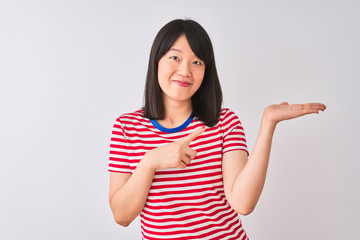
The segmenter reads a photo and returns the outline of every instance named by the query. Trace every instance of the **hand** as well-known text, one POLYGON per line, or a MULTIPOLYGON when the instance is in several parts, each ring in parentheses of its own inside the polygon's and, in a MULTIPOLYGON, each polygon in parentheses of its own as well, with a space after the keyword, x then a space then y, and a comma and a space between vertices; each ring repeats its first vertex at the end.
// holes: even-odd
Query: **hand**
POLYGON ((172 168, 177 168, 184 169, 196 156, 197 152, 189 147, 189 144, 198 136, 205 131, 205 127, 201 127, 180 140, 155 148, 147 152, 142 160, 148 162, 153 170, 172 168))
POLYGON ((281 121, 296 118, 305 115, 315 113, 319 113, 319 111, 324 111, 326 108, 325 104, 319 103, 294 104, 289 105, 287 102, 282 102, 284 103, 271 105, 265 108, 263 116, 264 119, 274 123, 276 124, 281 121))

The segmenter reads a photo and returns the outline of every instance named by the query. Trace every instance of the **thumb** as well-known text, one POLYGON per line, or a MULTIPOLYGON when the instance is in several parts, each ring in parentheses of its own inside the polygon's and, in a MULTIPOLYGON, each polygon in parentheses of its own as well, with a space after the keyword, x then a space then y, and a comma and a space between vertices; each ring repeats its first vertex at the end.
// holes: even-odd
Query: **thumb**
POLYGON ((197 137, 205 131, 205 126, 203 126, 199 128, 185 137, 180 140, 180 142, 181 142, 188 145, 197 137))

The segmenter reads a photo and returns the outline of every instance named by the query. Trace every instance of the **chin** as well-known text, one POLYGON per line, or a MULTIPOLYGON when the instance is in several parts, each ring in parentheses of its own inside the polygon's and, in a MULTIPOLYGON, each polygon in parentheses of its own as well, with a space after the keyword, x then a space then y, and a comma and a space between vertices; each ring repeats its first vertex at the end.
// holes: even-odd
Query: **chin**
POLYGON ((174 100, 176 101, 183 102, 191 101, 191 96, 174 96, 170 98, 174 100))

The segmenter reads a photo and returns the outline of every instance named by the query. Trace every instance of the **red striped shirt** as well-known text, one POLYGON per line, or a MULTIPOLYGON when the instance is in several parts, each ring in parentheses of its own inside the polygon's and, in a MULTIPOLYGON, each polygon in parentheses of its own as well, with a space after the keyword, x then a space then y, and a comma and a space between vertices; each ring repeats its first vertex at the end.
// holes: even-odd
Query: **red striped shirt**
MULTIPOLYGON (((143 239, 248 239, 238 215, 230 206, 225 197, 223 183, 221 166, 223 153, 234 150, 243 150, 247 152, 247 146, 243 128, 237 116, 230 109, 221 109, 221 113, 218 123, 212 128, 207 127, 205 132, 192 141, 189 146, 197 151, 197 155, 185 169, 179 169, 173 168, 156 171, 145 207, 140 214, 142 233, 143 239)), ((149 119, 142 117, 142 110, 122 115, 115 121, 112 133, 109 156, 109 171, 124 173, 132 173, 146 152, 152 149, 171 142, 179 140, 203 125, 203 123, 195 119, 178 131, 173 133, 165 132, 155 127, 149 119)))

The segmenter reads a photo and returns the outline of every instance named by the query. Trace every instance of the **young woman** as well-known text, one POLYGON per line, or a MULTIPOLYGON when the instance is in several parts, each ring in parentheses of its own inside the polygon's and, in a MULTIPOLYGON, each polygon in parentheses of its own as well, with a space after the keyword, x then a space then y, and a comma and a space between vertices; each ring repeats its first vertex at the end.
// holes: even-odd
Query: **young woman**
POLYGON ((143 239, 248 239, 237 213, 245 216, 254 210, 263 188, 267 171, 272 138, 276 125, 281 121, 325 110, 326 106, 320 103, 297 104, 291 105, 283 103, 266 107, 263 113, 259 133, 253 150, 249 158, 243 127, 237 116, 229 108, 222 108, 222 95, 214 58, 212 44, 205 30, 193 20, 174 20, 165 25, 156 36, 151 50, 146 82, 144 107, 140 110, 122 115, 116 119, 112 133, 109 164, 110 180, 109 201, 115 221, 122 226, 127 226, 140 214, 143 239))

